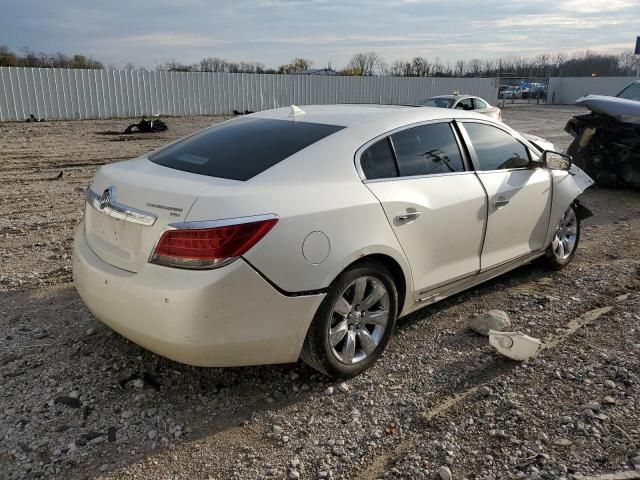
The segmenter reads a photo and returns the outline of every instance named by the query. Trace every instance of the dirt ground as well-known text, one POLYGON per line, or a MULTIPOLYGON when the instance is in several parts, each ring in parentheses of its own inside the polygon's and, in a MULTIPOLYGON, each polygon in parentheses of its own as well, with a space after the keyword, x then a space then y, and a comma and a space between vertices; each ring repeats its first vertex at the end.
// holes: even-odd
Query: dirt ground
MULTIPOLYGON (((73 231, 81 218, 85 187, 100 165, 129 159, 222 119, 218 117, 168 118, 169 132, 128 136, 118 134, 129 120, 66 121, 32 124, 0 122, 0 478, 104 478, 219 479, 295 478, 421 479, 440 478, 440 468, 447 466, 455 479, 574 478, 640 468, 640 191, 590 189, 582 200, 595 214, 584 226, 578 255, 568 268, 552 273, 538 261, 402 319, 386 353, 370 371, 345 383, 332 383, 302 364, 225 369, 196 368, 174 363, 144 350, 104 327, 86 310, 71 284, 71 251, 73 231), (548 346, 536 360, 521 365, 498 356, 484 338, 467 330, 475 312, 498 308, 508 313, 515 329, 542 339, 548 346)), ((503 110, 505 121, 515 129, 547 138, 563 151, 571 139, 561 130, 576 108, 517 105, 503 110)))

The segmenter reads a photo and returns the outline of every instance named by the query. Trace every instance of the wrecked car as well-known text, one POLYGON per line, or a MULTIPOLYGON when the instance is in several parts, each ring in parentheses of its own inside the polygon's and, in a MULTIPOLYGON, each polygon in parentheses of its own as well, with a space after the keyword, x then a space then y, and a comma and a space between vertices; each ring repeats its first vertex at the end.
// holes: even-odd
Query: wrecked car
POLYGON ((565 127, 565 131, 575 137, 566 153, 573 157, 573 162, 580 167, 599 184, 606 186, 622 186, 640 188, 640 81, 634 81, 615 97, 596 95, 589 95, 578 99, 575 104, 589 109, 591 113, 572 117, 565 127))
POLYGON ((458 109, 363 105, 320 105, 277 109, 235 117, 136 159, 102 166, 87 189, 84 218, 77 229, 74 244, 73 279, 81 298, 98 319, 143 347, 174 360, 200 366, 232 366, 294 362, 301 358, 316 370, 335 378, 354 376, 371 366, 383 353, 398 318, 541 257, 555 270, 568 265, 577 253, 584 210, 576 199, 591 182, 580 170, 572 174, 569 156, 535 147, 518 132, 481 114, 458 109))

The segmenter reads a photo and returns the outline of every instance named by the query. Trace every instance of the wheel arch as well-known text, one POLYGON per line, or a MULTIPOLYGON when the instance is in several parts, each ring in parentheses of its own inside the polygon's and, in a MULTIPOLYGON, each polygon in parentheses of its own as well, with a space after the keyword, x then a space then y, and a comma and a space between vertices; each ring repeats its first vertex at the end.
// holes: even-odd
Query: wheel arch
POLYGON ((412 279, 407 267, 403 268, 398 260, 390 255, 383 253, 370 253, 361 256, 347 264, 333 279, 331 283, 332 285, 340 275, 349 269, 361 263, 368 261, 374 261, 383 265, 390 273, 394 281, 398 294, 398 316, 401 316, 406 307, 411 307, 413 297, 412 284, 412 279))

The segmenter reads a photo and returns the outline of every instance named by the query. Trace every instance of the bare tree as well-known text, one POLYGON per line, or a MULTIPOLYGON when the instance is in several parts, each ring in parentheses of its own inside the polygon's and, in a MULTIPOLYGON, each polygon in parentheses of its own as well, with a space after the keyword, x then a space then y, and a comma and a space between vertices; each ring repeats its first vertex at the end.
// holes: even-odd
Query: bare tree
POLYGON ((285 74, 292 74, 309 69, 313 65, 313 61, 305 58, 297 57, 299 58, 295 58, 288 64, 281 65, 278 69, 278 73, 285 74))
POLYGON ((464 60, 457 60, 454 65, 454 75, 458 77, 462 77, 464 74, 465 68, 465 64, 464 60))
POLYGON ((375 72, 375 68, 381 63, 381 59, 377 53, 373 51, 355 54, 350 61, 347 67, 355 76, 372 76, 375 72))

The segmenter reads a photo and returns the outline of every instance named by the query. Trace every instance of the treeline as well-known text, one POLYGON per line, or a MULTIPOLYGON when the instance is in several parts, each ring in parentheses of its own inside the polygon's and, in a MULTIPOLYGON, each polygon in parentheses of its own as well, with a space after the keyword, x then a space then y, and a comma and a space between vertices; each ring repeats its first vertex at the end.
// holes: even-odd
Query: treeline
MULTIPOLYGON (((633 76, 640 65, 640 60, 631 50, 616 54, 610 53, 600 53, 588 51, 570 53, 541 54, 531 57, 511 56, 494 59, 478 59, 450 61, 443 61, 437 57, 431 59, 417 56, 409 60, 396 60, 389 63, 374 51, 356 53, 345 67, 337 72, 343 75, 354 76, 446 77, 487 77, 508 76, 520 77, 581 76, 633 76)), ((304 58, 294 58, 289 63, 281 65, 276 68, 269 68, 260 62, 236 62, 217 57, 207 57, 194 64, 185 64, 173 60, 157 66, 157 70, 191 72, 215 72, 261 74, 294 74, 312 68, 314 61, 304 58)), ((0 66, 17 66, 26 67, 104 69, 103 63, 89 56, 78 54, 70 56, 60 53, 53 54, 37 53, 27 48, 22 49, 22 54, 18 55, 4 46, 0 46, 0 66)), ((130 63, 126 63, 125 70, 141 69, 130 63)))
POLYGON ((48 54, 41 52, 37 53, 27 48, 23 48, 21 56, 15 53, 5 46, 0 46, 0 66, 21 67, 48 68, 65 68, 88 69, 103 69, 104 65, 90 56, 79 54, 68 56, 62 53, 48 54))
MULTIPOLYGON (((524 57, 512 56, 495 59, 473 59, 466 61, 445 62, 437 58, 414 57, 410 60, 398 60, 388 63, 374 51, 355 54, 344 69, 338 71, 341 75, 354 76, 444 77, 488 77, 507 76, 524 77, 599 76, 633 76, 640 65, 638 57, 630 50, 617 54, 608 54, 586 51, 572 53, 540 54, 533 57, 524 57)), ((158 67, 159 70, 206 72, 291 74, 312 68, 314 62, 310 59, 296 58, 287 64, 281 65, 276 69, 266 67, 261 63, 229 62, 222 58, 214 57, 202 59, 199 63, 187 65, 172 61, 158 67)))

